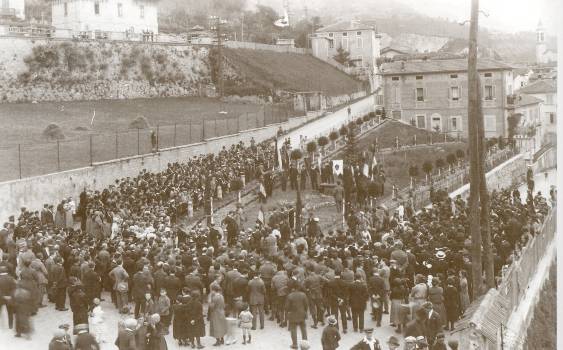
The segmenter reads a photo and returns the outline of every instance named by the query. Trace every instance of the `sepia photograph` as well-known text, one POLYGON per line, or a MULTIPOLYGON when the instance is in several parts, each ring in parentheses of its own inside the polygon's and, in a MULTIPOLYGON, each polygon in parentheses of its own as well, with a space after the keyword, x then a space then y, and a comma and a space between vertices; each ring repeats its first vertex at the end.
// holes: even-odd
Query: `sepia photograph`
POLYGON ((557 282, 557 210, 558 188, 557 162, 558 94, 558 68, 563 62, 562 0, 0 0, 0 350, 165 350, 194 349, 271 350, 557 350, 557 282))

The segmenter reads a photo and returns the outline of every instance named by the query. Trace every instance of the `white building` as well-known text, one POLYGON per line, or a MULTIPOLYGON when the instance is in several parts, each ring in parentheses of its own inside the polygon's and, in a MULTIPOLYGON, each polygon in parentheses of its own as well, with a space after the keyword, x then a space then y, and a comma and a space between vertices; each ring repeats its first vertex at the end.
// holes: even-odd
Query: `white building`
POLYGON ((25 20, 25 0, 0 0, 0 18, 4 17, 5 18, 16 18, 21 20, 25 20))
POLYGON ((140 38, 143 33, 158 34, 157 0, 52 0, 52 26, 56 28, 57 36, 80 36, 93 38, 100 37, 111 39, 131 39, 140 38))
POLYGON ((529 120, 536 120, 539 127, 540 141, 542 145, 546 143, 553 142, 556 137, 556 127, 557 123, 556 119, 557 113, 557 89, 554 80, 539 80, 529 84, 516 92, 518 95, 535 97, 533 98, 543 101, 537 105, 538 110, 537 113, 538 115, 532 118, 526 118, 529 120))
POLYGON ((339 49, 341 48, 349 53, 349 61, 345 64, 347 72, 370 81, 373 92, 379 86, 376 82, 377 64, 377 60, 380 56, 381 44, 380 45, 381 37, 377 34, 375 25, 353 20, 340 22, 318 29, 311 37, 312 55, 324 61, 334 65, 339 66, 334 59, 337 54, 339 49))

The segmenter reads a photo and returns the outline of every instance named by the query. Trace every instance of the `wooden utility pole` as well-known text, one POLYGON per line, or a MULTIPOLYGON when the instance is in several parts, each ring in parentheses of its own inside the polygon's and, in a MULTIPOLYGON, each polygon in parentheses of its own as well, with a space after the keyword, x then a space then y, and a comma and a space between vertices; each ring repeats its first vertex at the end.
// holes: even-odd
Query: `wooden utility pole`
POLYGON ((221 25, 222 19, 218 16, 212 16, 215 23, 215 27, 217 38, 217 78, 219 94, 220 97, 223 97, 223 92, 224 94, 223 88, 222 65, 222 58, 223 60, 222 51, 222 42, 221 25))
POLYGON ((471 255, 472 276, 473 286, 473 298, 477 298, 481 294, 482 278, 482 258, 481 254, 482 244, 480 220, 479 200, 481 176, 480 175, 480 161, 479 153, 480 143, 478 128, 478 121, 480 113, 479 88, 479 80, 477 68, 477 44, 478 30, 479 0, 472 0, 471 7, 471 15, 469 39, 468 70, 468 93, 469 97, 468 106, 468 134, 470 169, 470 173, 469 224, 472 244, 471 255))

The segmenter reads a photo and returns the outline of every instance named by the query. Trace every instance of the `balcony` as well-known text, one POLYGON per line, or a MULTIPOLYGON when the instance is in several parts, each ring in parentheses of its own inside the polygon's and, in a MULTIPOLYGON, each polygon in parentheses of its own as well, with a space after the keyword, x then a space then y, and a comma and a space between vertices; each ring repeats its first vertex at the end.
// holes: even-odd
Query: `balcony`
POLYGON ((0 17, 15 17, 16 15, 16 9, 14 8, 0 8, 0 17))

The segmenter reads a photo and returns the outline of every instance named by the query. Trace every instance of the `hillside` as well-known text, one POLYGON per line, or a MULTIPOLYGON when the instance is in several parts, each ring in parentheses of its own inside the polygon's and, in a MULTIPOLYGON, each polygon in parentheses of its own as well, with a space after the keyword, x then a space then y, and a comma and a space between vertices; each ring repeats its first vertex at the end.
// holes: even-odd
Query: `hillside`
POLYGON ((362 88, 362 83, 348 75, 325 63, 309 55, 286 53, 279 53, 271 51, 242 49, 224 49, 224 54, 231 72, 236 72, 236 77, 231 77, 225 83, 225 90, 228 94, 233 89, 244 90, 254 88, 260 90, 282 90, 295 92, 300 91, 321 91, 330 96, 352 93, 362 88))

